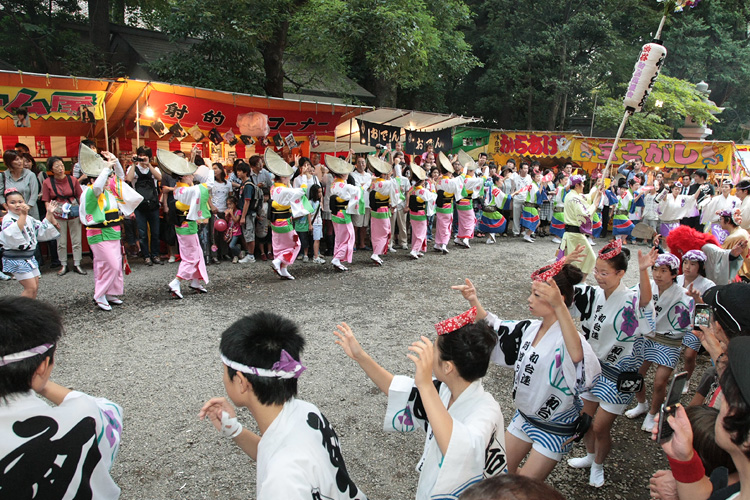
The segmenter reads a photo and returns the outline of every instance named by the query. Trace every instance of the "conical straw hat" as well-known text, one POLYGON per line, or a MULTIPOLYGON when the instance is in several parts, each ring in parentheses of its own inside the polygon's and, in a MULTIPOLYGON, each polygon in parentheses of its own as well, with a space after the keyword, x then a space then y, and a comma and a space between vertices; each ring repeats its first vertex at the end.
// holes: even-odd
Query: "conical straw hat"
POLYGON ((108 167, 108 162, 104 159, 92 149, 84 144, 80 144, 78 158, 81 171, 89 177, 97 177, 104 169, 108 167))
POLYGON ((170 174, 179 177, 193 174, 199 167, 185 158, 183 158, 170 151, 161 149, 157 149, 156 156, 158 162, 161 168, 170 174))
POLYGON ((293 175, 294 169, 279 155, 270 147, 267 147, 264 154, 264 161, 267 169, 276 176, 283 177, 289 177, 293 175))

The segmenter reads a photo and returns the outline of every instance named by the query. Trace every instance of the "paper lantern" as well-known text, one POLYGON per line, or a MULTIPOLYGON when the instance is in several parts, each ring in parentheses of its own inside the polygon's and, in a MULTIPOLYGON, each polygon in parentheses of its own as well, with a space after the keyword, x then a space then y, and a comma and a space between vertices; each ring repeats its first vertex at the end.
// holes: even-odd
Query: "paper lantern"
POLYGON ((267 136, 270 132, 270 128, 268 122, 268 116, 259 112, 249 112, 251 113, 240 114, 238 115, 236 124, 239 129, 241 135, 257 137, 262 137, 267 136))
POLYGON ((655 43, 649 43, 644 45, 634 69, 634 71, 624 99, 624 107, 631 108, 636 112, 641 110, 654 85, 667 54, 666 48, 662 45, 655 43))

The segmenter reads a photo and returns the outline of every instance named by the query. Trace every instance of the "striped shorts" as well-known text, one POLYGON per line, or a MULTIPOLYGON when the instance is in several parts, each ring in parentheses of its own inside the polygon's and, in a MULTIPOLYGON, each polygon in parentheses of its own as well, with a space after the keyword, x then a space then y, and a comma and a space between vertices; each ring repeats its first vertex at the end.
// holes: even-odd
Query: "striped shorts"
POLYGON ((681 350, 681 346, 668 346, 655 341, 653 339, 644 337, 638 339, 637 342, 643 342, 642 347, 644 360, 648 361, 671 368, 674 368, 679 360, 681 350))
POLYGON ((627 408, 633 399, 635 395, 634 393, 625 393, 618 391, 616 382, 608 379, 601 374, 596 380, 589 392, 581 394, 582 399, 590 401, 599 402, 603 410, 616 415, 621 415, 627 408))
POLYGON ((571 437, 558 435, 544 431, 525 420, 517 410, 513 418, 508 426, 507 431, 517 438, 528 443, 533 443, 532 449, 546 457, 556 461, 560 461, 564 455, 572 449, 573 442, 563 446, 563 443, 571 437))
POLYGON ((697 336, 691 332, 689 332, 683 337, 682 341, 682 345, 695 351, 699 352, 701 348, 701 343, 697 336))

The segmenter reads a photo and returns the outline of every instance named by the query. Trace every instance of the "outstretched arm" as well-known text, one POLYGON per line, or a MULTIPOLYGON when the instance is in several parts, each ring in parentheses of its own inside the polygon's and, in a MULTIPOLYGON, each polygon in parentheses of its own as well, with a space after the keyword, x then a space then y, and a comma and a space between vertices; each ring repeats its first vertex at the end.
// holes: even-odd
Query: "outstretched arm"
POLYGON ((646 307, 651 300, 652 296, 652 292, 650 280, 648 274, 648 269, 654 265, 658 256, 658 252, 656 248, 652 247, 650 251, 644 255, 639 249, 638 254, 638 259, 640 275, 640 292, 639 307, 641 308, 646 307))
POLYGON ((336 331, 332 332, 339 339, 334 342, 341 346, 349 357, 357 362, 367 375, 384 394, 388 395, 390 386, 394 376, 376 362, 364 351, 354 335, 351 328, 344 322, 336 326, 336 331))
POLYGON ((459 290, 472 307, 476 307, 477 311, 476 321, 484 320, 487 316, 487 311, 483 307, 478 298, 476 289, 470 280, 467 278, 464 285, 452 286, 452 290, 459 290))

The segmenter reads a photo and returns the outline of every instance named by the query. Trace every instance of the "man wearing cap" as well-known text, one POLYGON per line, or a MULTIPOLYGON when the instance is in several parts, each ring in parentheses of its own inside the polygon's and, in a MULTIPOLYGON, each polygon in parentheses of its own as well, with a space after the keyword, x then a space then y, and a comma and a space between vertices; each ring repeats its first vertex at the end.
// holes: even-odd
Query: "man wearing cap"
MULTIPOLYGON (((715 194, 713 186, 707 183, 708 172, 703 169, 698 169, 692 176, 694 182, 689 187, 687 194, 692 195, 700 190, 696 202, 696 207, 692 208, 686 217, 681 220, 681 224, 691 227, 698 230, 702 230, 702 226, 700 220, 700 213, 699 209, 706 198, 709 198, 715 194)), ((686 186, 686 183, 683 179, 683 185, 686 186)))

